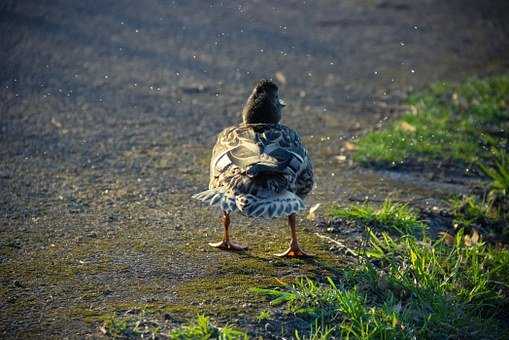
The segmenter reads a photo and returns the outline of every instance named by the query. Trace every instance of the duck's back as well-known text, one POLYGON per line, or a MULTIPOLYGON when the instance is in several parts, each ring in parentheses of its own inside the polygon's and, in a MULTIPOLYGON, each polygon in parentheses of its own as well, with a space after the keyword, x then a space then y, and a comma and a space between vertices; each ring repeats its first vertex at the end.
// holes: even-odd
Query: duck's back
POLYGON ((313 183, 313 176, 312 165, 307 152, 298 134, 293 130, 280 124, 237 125, 226 129, 219 134, 217 142, 214 147, 211 161, 209 190, 194 196, 211 204, 219 204, 223 210, 229 212, 238 210, 249 216, 275 217, 294 213, 305 208, 301 199, 311 191, 313 183))

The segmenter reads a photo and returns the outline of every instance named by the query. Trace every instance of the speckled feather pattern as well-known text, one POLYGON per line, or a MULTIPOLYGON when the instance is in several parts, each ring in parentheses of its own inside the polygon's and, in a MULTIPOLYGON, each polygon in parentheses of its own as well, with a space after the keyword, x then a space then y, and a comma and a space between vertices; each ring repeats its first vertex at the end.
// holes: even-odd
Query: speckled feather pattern
POLYGON ((193 196, 212 205, 217 205, 223 210, 228 212, 239 211, 247 216, 256 217, 275 217, 287 215, 303 210, 304 206, 302 199, 311 191, 313 184, 313 170, 311 161, 299 135, 293 130, 281 124, 264 124, 244 125, 225 128, 219 135, 213 150, 210 169, 209 190, 193 196))

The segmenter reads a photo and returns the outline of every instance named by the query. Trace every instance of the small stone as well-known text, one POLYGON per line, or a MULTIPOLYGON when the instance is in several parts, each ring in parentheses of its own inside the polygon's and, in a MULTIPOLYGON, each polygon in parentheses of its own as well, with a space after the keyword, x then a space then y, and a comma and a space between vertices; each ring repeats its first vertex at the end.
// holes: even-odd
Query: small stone
POLYGON ((286 85, 287 83, 286 77, 285 76, 281 71, 277 71, 275 74, 275 79, 282 85, 286 85))

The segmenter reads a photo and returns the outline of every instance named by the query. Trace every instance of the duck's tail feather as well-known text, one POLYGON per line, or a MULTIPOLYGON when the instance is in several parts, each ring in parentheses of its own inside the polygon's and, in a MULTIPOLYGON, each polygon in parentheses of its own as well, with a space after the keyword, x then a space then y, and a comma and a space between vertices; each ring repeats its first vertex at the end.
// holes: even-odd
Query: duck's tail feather
POLYGON ((304 203, 300 197, 289 191, 284 192, 279 194, 261 198, 250 194, 240 194, 235 197, 236 207, 244 214, 250 217, 257 217, 274 218, 283 216, 287 216, 305 209, 304 203))
POLYGON ((302 199, 292 192, 286 191, 282 193, 265 197, 260 197, 250 194, 245 194, 229 195, 224 192, 212 189, 210 189, 191 196, 212 206, 217 206, 228 213, 238 210, 245 215, 249 217, 254 217, 275 218, 283 216, 287 216, 305 209, 304 203, 302 199))
POLYGON ((214 189, 210 189, 205 191, 204 191, 194 195, 192 197, 210 205, 216 205, 220 207, 224 212, 231 213, 237 209, 236 204, 235 197, 226 195, 225 193, 214 189))

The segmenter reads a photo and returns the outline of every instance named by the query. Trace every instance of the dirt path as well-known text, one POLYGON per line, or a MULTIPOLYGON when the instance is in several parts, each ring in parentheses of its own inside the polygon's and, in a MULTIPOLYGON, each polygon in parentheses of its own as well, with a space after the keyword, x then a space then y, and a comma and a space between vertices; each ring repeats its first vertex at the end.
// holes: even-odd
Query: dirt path
MULTIPOLYGON (((318 258, 311 262, 273 260, 270 254, 285 248, 288 236, 284 221, 263 222, 234 219, 234 236, 253 247, 247 255, 225 254, 205 247, 206 242, 218 238, 220 229, 216 214, 189 200, 190 195, 207 186, 209 153, 217 131, 238 121, 240 108, 256 79, 275 76, 288 103, 283 122, 301 132, 314 157, 318 182, 308 204, 366 198, 380 200, 389 194, 398 199, 438 204, 445 193, 467 191, 468 182, 442 183, 415 176, 365 170, 335 159, 345 141, 402 112, 399 102, 407 91, 438 80, 459 80, 471 75, 494 73, 509 69, 509 23, 507 3, 496 1, 487 9, 477 1, 345 1, 339 6, 336 1, 263 1, 236 3, 189 1, 96 1, 59 1, 47 5, 39 1, 4 1, 0 6, 0 219, 0 333, 2 337, 43 336, 80 336, 97 333, 98 319, 119 310, 148 305, 178 315, 202 311, 247 327, 261 306, 246 290, 255 285, 274 284, 275 277, 285 280, 296 275, 334 272, 341 260, 328 256, 327 247, 313 235, 313 225, 304 221, 303 242, 318 258)), ((260 334, 274 334, 265 328, 260 334)))

